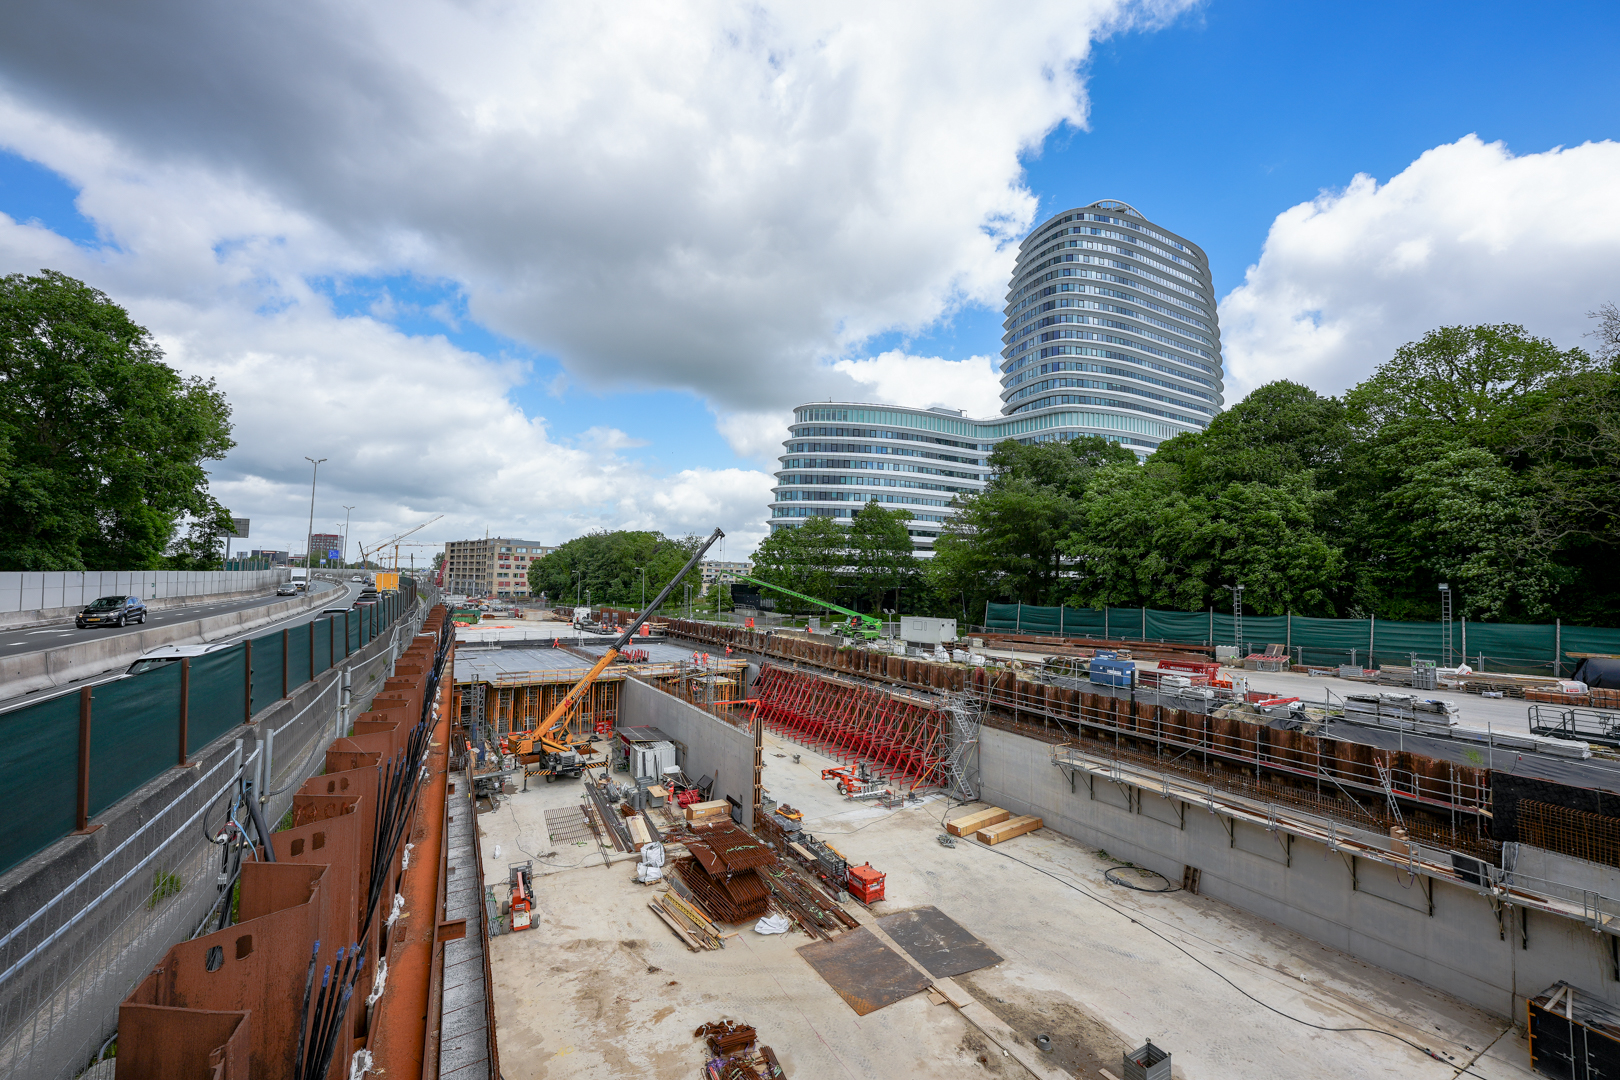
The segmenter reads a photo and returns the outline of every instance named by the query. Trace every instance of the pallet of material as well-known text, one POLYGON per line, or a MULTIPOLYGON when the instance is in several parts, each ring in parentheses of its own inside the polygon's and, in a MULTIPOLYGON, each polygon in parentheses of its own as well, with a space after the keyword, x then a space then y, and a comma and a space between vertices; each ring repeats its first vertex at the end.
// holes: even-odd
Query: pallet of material
POLYGON ((730 810, 730 804, 724 799, 705 802, 694 803, 685 808, 685 816, 688 821, 695 821, 704 820, 720 816, 729 816, 730 810))
POLYGON ((1009 819, 1003 822, 980 829, 976 834, 977 839, 988 845, 994 845, 1003 841, 1035 831, 1042 827, 1042 818, 1027 815, 1009 819))
POLYGON ((946 830, 951 836, 964 837, 969 836, 983 828, 1004 822, 1011 816, 1009 811, 994 807, 984 810, 947 822, 946 830))

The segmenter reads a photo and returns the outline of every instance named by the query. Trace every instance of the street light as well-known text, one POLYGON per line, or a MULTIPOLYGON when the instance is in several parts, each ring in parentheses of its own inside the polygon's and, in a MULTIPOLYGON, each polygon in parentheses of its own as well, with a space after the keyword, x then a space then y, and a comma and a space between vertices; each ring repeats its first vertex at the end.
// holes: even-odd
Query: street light
POLYGON ((1235 642, 1240 660, 1245 650, 1242 639, 1242 602, 1241 598, 1245 587, 1242 583, 1235 585, 1222 585, 1222 587, 1233 594, 1234 612, 1234 632, 1235 642))
POLYGON ((309 530, 306 540, 306 570, 313 568, 313 523, 316 483, 316 478, 318 474, 318 465, 329 459, 316 459, 306 456, 304 460, 312 462, 312 482, 309 524, 309 530))
POLYGON ((572 576, 581 579, 576 582, 576 608, 580 603, 580 595, 582 587, 582 579, 583 571, 572 571, 572 576))
POLYGON ((346 564, 347 560, 347 537, 350 525, 350 514, 354 507, 345 505, 346 515, 343 531, 342 552, 341 562, 346 564))

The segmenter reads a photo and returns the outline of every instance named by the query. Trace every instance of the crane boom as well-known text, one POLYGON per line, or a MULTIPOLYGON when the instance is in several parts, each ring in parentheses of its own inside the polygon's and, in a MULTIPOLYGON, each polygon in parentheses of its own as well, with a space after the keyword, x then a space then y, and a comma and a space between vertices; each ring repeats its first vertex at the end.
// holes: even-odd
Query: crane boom
POLYGON ((411 529, 396 535, 375 545, 368 549, 361 547, 361 561, 363 565, 367 562, 367 551, 374 555, 390 545, 397 545, 399 541, 415 533, 442 518, 444 514, 439 514, 411 529))
POLYGON ((732 574, 731 576, 763 587, 768 588, 851 617, 860 620, 863 631, 881 633, 883 625, 881 621, 870 616, 758 579, 739 574, 732 574))
POLYGON ((515 736, 512 743, 520 755, 539 753, 551 764, 555 756, 576 753, 570 746, 556 737, 556 733, 580 699, 603 671, 615 660, 637 631, 670 594, 683 577, 693 569, 714 543, 726 535, 717 527, 688 561, 615 641, 595 664, 568 692, 549 713, 539 727, 515 736))

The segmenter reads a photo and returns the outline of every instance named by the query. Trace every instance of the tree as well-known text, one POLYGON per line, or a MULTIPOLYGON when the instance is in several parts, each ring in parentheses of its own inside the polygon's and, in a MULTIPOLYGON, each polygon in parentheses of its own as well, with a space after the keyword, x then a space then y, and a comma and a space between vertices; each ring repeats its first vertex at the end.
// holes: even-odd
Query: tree
POLYGON ((0 568, 15 570, 140 569, 160 567, 181 518, 212 519, 221 510, 208 491, 204 462, 221 458, 234 444, 230 438, 229 407, 212 382, 182 376, 162 362, 162 353, 147 331, 102 292, 49 269, 29 278, 16 273, 0 279, 0 568))
MULTIPOLYGON (((845 530, 830 518, 812 516, 799 525, 771 531, 753 555, 753 576, 769 583, 829 602, 836 602, 837 580, 847 572, 849 565, 849 538, 845 530)), ((817 612, 823 610, 780 593, 766 593, 776 600, 778 610, 794 613, 817 612)))
MULTIPOLYGON (((531 595, 543 592, 565 606, 589 597, 592 603, 631 607, 640 606, 643 588, 642 568, 645 568, 645 594, 649 603, 702 544, 700 537, 672 539, 654 531, 597 531, 568 541, 543 558, 530 563, 527 578, 531 595)), ((684 587, 690 586, 694 598, 701 590, 701 571, 696 567, 678 583, 671 596, 678 601, 684 598, 684 587)))
POLYGON ((928 574, 936 590, 946 597, 963 596, 965 606, 979 611, 986 600, 1000 598, 1032 604, 1057 604, 1063 592, 1060 581, 1064 571, 1062 546, 1078 522, 1089 484, 1099 469, 1109 466, 1136 468, 1134 452, 1094 435, 1068 441, 1024 444, 1009 440, 998 444, 991 453, 992 478, 981 493, 957 497, 958 514, 942 530, 928 574))
MULTIPOLYGON (((913 515, 905 509, 887 510, 874 500, 854 514, 849 532, 849 545, 853 561, 853 589, 867 611, 880 612, 885 594, 894 590, 898 606, 900 592, 917 581, 917 568, 908 524, 913 515)), ((851 603, 858 611, 862 604, 851 603)))

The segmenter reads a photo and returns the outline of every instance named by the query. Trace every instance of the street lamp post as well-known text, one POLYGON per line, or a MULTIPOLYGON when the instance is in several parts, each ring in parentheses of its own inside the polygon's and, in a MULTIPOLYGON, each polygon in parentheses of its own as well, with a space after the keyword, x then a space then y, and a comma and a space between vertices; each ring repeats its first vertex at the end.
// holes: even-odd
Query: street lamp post
POLYGON ((318 465, 329 459, 316 459, 306 456, 304 460, 312 462, 312 481, 309 523, 309 531, 306 538, 306 570, 313 568, 313 522, 316 486, 316 479, 318 475, 318 465))
POLYGON ((350 525, 350 518, 353 506, 345 505, 346 515, 343 531, 343 536, 341 558, 341 563, 346 564, 347 560, 347 537, 350 525))
POLYGON ((580 595, 582 587, 582 571, 573 571, 571 575, 579 579, 576 583, 576 608, 580 603, 580 595))

